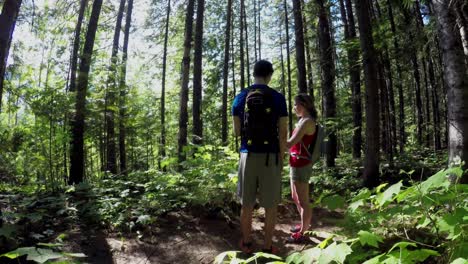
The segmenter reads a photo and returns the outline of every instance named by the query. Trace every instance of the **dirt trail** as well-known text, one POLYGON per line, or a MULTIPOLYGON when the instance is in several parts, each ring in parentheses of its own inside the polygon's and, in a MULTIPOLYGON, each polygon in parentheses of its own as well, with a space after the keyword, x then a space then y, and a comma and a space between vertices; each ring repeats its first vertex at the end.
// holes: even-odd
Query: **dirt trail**
MULTIPOLYGON (((142 232, 141 238, 122 238, 115 234, 105 234, 99 231, 83 230, 75 230, 71 232, 69 241, 74 241, 68 246, 75 251, 80 250, 88 256, 87 263, 141 264, 158 263, 164 264, 181 263, 212 263, 216 256, 225 251, 234 251, 238 250, 237 244, 240 238, 239 223, 238 218, 230 220, 223 217, 194 216, 185 212, 173 212, 158 220, 157 226, 153 226, 142 232)), ((291 223, 297 223, 298 219, 291 204, 280 206, 279 215, 275 236, 275 244, 281 250, 279 255, 284 257, 295 251, 305 248, 307 244, 298 245, 284 243, 290 233, 291 223)), ((338 229, 329 219, 341 218, 339 214, 321 209, 315 209, 312 229, 317 233, 308 245, 315 245, 338 229)), ((253 238, 256 249, 260 249, 263 243, 263 213, 260 209, 255 211, 253 223, 253 238)))

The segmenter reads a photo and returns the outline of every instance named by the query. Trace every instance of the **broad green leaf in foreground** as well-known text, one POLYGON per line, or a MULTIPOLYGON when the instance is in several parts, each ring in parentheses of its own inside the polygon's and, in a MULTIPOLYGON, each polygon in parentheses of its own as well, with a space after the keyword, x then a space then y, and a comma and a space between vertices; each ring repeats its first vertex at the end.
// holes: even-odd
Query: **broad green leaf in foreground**
POLYGON ((362 246, 368 245, 378 248, 378 244, 379 242, 382 243, 383 241, 383 239, 379 236, 369 232, 361 230, 358 234, 359 236, 359 240, 362 246))
POLYGON ((394 195, 399 193, 402 186, 403 185, 401 181, 395 184, 394 184, 387 189, 382 193, 378 194, 376 201, 377 201, 379 206, 381 206, 385 204, 386 202, 391 201, 394 195))

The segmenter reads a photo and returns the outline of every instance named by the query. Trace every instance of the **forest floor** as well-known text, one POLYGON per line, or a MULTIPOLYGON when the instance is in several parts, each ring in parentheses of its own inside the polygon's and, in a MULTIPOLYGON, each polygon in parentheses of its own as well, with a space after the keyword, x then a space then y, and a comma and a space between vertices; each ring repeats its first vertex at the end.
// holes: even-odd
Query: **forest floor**
MULTIPOLYGON (((67 247, 70 252, 81 252, 87 255, 86 262, 103 264, 112 263, 117 264, 178 263, 212 263, 217 255, 226 251, 237 251, 240 234, 239 221, 238 217, 231 217, 220 213, 213 215, 198 215, 198 213, 186 210, 169 213, 158 219, 157 223, 147 227, 135 237, 124 237, 117 233, 108 232, 84 226, 74 228, 68 231, 67 247)), ((304 244, 288 244, 285 239, 289 238, 291 225, 299 221, 293 205, 289 203, 280 206, 278 220, 276 228, 274 243, 280 250, 279 256, 285 257, 293 252, 302 250, 309 245, 314 246, 339 229, 333 223, 344 216, 340 213, 318 208, 314 209, 314 217, 312 227, 314 235, 310 237, 310 241, 304 244)), ((259 209, 254 212, 253 227, 253 237, 256 251, 260 250, 263 244, 263 209, 259 209)), ((243 254, 239 257, 248 257, 243 254)))

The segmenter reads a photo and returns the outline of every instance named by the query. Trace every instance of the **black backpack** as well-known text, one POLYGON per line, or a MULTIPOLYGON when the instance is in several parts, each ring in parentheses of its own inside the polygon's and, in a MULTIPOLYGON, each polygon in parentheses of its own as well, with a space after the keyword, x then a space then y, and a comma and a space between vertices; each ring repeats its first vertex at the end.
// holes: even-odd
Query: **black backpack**
POLYGON ((247 142, 248 149, 253 148, 260 150, 267 153, 271 152, 273 153, 279 151, 279 139, 278 126, 277 124, 279 116, 274 103, 274 95, 275 91, 273 89, 264 87, 266 88, 250 88, 246 98, 243 124, 242 128, 243 136, 247 142))

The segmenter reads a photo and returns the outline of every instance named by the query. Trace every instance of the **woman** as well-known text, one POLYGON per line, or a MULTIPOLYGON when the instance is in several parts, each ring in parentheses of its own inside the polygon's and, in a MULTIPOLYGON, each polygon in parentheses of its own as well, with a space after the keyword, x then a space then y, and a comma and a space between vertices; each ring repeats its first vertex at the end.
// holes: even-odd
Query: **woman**
POLYGON ((310 160, 311 156, 307 148, 316 138, 316 126, 317 112, 315 108, 311 97, 306 94, 300 94, 295 97, 294 110, 299 119, 293 132, 291 137, 287 140, 287 146, 290 150, 290 165, 291 187, 292 197, 296 205, 301 218, 301 224, 291 229, 293 233, 289 239, 289 242, 298 243, 305 241, 304 233, 310 226, 312 215, 312 210, 309 205, 309 181, 312 171, 312 164, 310 160))

